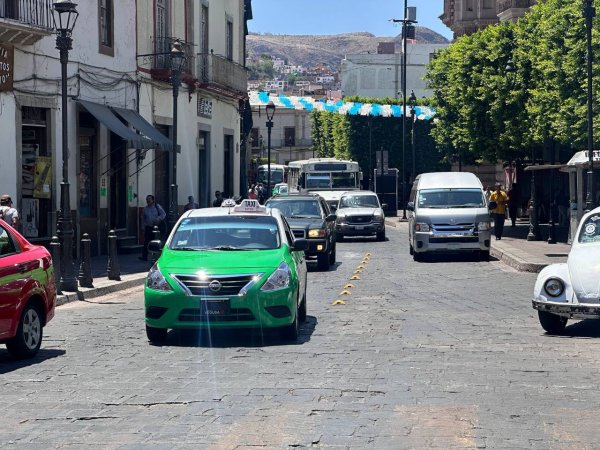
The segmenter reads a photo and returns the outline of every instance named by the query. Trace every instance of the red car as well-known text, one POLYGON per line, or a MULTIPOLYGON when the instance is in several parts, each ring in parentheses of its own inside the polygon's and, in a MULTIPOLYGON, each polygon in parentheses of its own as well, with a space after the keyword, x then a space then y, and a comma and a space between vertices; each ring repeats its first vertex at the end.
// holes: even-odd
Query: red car
POLYGON ((51 256, 46 248, 29 243, 26 239, 4 221, 0 219, 0 344, 6 344, 7 349, 14 358, 28 358, 34 356, 39 349, 42 341, 43 328, 54 315, 57 293, 51 256))

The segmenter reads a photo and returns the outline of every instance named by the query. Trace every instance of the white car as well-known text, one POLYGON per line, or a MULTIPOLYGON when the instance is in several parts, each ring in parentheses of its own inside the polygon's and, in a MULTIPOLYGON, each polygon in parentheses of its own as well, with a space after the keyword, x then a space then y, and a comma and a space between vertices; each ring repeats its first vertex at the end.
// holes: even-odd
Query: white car
POLYGON ((379 201, 377 194, 371 191, 350 191, 344 193, 340 198, 338 207, 336 211, 336 224, 337 240, 340 241, 347 236, 375 236, 378 241, 386 241, 385 226, 385 217, 382 206, 379 201))
POLYGON ((540 323, 543 329, 550 333, 557 334, 562 332, 566 326, 568 319, 600 319, 600 208, 597 208, 583 216, 572 244, 571 250, 566 263, 549 265, 540 272, 535 285, 532 303, 533 308, 537 310, 540 323))

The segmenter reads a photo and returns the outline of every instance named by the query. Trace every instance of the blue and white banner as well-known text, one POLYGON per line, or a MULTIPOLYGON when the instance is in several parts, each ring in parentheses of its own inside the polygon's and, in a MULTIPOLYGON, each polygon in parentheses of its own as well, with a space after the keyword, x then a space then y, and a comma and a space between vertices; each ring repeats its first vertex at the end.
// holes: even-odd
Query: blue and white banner
MULTIPOLYGON (((282 94, 274 95, 261 91, 249 91, 249 98, 251 106, 265 106, 271 101, 279 108, 295 109, 311 111, 323 111, 337 113, 347 115, 378 116, 387 117, 402 117, 402 106, 396 105, 391 105, 373 104, 354 102, 346 102, 342 100, 333 100, 317 99, 310 97, 289 96, 282 94)), ((427 106, 415 106, 415 115, 417 120, 431 120, 435 115, 435 110, 427 106)), ((407 105, 406 109, 407 117, 411 117, 411 108, 407 105)))

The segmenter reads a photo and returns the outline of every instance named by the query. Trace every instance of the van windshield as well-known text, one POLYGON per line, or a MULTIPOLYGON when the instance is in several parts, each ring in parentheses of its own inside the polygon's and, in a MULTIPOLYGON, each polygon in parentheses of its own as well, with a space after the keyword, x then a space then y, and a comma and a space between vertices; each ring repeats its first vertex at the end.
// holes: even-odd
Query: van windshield
POLYGON ((419 191, 418 200, 418 206, 424 208, 468 208, 485 207, 485 200, 481 189, 472 189, 458 188, 456 189, 425 189, 419 191))

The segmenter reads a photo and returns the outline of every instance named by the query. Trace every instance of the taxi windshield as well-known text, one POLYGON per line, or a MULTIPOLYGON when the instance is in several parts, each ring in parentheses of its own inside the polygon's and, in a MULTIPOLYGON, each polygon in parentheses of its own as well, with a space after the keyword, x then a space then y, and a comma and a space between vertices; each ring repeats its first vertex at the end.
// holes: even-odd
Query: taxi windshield
POLYGON ((183 220, 179 225, 169 245, 170 250, 191 251, 198 251, 211 250, 218 251, 275 249, 280 247, 280 238, 276 219, 270 216, 231 216, 207 217, 194 217, 183 220))
POLYGON ((587 218, 580 230, 578 241, 580 243, 587 243, 600 242, 600 214, 595 214, 587 218))
POLYGON ((424 208, 460 208, 485 207, 485 202, 483 194, 480 189, 425 189, 419 191, 418 200, 418 206, 424 208))

